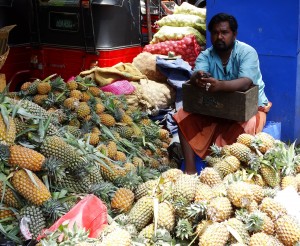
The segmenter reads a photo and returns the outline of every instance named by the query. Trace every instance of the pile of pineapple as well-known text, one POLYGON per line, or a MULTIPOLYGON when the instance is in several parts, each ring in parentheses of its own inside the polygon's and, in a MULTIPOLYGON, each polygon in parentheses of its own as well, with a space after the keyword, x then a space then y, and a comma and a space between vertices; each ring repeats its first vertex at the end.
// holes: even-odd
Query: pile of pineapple
POLYGON ((1 232, 7 238, 19 244, 28 238, 37 239, 44 228, 48 228, 59 218, 68 212, 85 194, 93 194, 100 198, 107 206, 109 223, 97 239, 88 239, 88 232, 82 228, 62 226, 56 231, 46 236, 40 241, 39 245, 178 245, 233 245, 237 246, 246 245, 295 245, 300 239, 300 230, 299 221, 289 215, 285 207, 275 199, 277 192, 291 185, 300 192, 300 154, 294 143, 288 144, 275 140, 267 133, 259 133, 254 136, 247 134, 240 135, 235 143, 223 147, 211 146, 211 154, 205 160, 208 166, 198 175, 189 175, 174 167, 174 163, 168 159, 167 147, 170 142, 168 132, 137 109, 128 107, 125 98, 102 92, 91 79, 79 76, 66 83, 59 77, 53 75, 41 81, 25 82, 19 92, 11 92, 0 96, 0 192, 1 196, 0 211, 1 232), (23 229, 21 234, 20 223, 23 229))
POLYGON ((158 177, 165 170, 169 169, 172 164, 168 160, 167 147, 170 141, 168 131, 164 129, 157 123, 150 120, 147 115, 136 108, 128 108, 124 97, 102 92, 91 79, 78 76, 66 84, 59 76, 52 75, 47 78, 24 83, 19 92, 4 92, 0 97, 0 192, 1 196, 0 211, 1 231, 8 238, 20 244, 24 240, 30 238, 36 239, 42 230, 50 226, 59 218, 66 213, 86 194, 95 194, 107 205, 110 215, 115 216, 113 209, 118 208, 123 209, 124 197, 134 197, 133 191, 139 184, 158 177), (22 237, 19 228, 20 223, 26 227, 27 236, 22 237))

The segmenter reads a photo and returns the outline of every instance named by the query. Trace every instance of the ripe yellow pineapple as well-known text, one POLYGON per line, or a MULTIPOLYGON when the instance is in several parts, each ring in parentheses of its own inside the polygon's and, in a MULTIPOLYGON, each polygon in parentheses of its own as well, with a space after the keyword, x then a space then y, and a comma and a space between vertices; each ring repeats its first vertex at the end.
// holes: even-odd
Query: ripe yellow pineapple
POLYGON ((198 178, 194 175, 183 174, 179 176, 175 183, 173 187, 173 196, 175 200, 179 198, 184 198, 189 201, 193 201, 195 198, 196 191, 197 185, 199 182, 198 178))
POLYGON ((144 162, 140 157, 134 156, 132 159, 132 163, 137 167, 141 167, 144 166, 144 162))
POLYGON ((159 132, 159 139, 164 140, 168 139, 170 134, 168 130, 161 128, 160 127, 158 134, 159 132))
POLYGON ((0 220, 7 219, 5 218, 11 217, 15 217, 15 214, 11 211, 13 210, 9 209, 6 205, 2 204, 0 206, 0 220))
POLYGON ((113 126, 117 123, 116 122, 113 116, 109 114, 105 113, 100 113, 102 114, 99 114, 101 124, 102 124, 109 127, 113 126))
POLYGON ((203 202, 207 201, 207 202, 211 200, 215 195, 212 190, 212 188, 208 185, 203 183, 199 183, 196 188, 195 201, 196 202, 203 202))
POLYGON ((37 174, 31 173, 31 175, 36 183, 33 183, 33 182, 26 171, 22 169, 16 171, 13 175, 11 182, 13 186, 22 196, 35 205, 41 206, 43 203, 51 198, 51 194, 47 188, 43 183, 36 175, 37 174))
POLYGON ((221 176, 220 175, 214 168, 210 167, 205 167, 201 172, 199 176, 199 180, 203 183, 209 185, 211 187, 222 182, 221 176))
POLYGON ((276 170, 275 169, 268 165, 262 165, 259 170, 264 180, 267 184, 273 188, 280 185, 280 173, 276 170))
POLYGON ((177 168, 173 168, 169 169, 161 174, 161 175, 164 180, 164 182, 170 182, 174 183, 178 178, 180 176, 183 174, 182 170, 181 170, 177 168))
POLYGON ((68 81, 66 84, 67 87, 70 91, 75 90, 78 88, 78 85, 76 81, 75 80, 70 80, 72 81, 68 81))
POLYGON ((10 151, 9 164, 10 165, 14 167, 20 167, 28 169, 32 171, 40 171, 45 160, 45 156, 40 153, 32 149, 27 148, 20 145, 13 145, 9 147, 10 151))
POLYGON ((48 95, 42 95, 38 94, 33 97, 33 102, 39 105, 43 105, 45 101, 48 97, 48 95))
POLYGON ((102 164, 100 166, 100 171, 103 178, 108 181, 112 182, 119 177, 125 176, 126 174, 126 170, 122 167, 118 165, 114 164, 110 161, 108 160, 104 160, 106 164, 109 167, 107 167, 102 164))
POLYGON ((131 246, 132 244, 131 236, 129 232, 124 229, 120 228, 121 227, 116 227, 110 232, 106 235, 102 237, 102 240, 100 244, 98 244, 96 245, 109 246, 117 245, 124 246, 131 246))
POLYGON ((227 197, 215 197, 210 200, 207 206, 207 210, 206 213, 209 219, 215 222, 221 222, 226 220, 230 218, 233 212, 233 207, 232 209, 231 203, 227 197))
POLYGON ((263 187, 260 186, 256 184, 249 184, 250 189, 251 188, 253 195, 254 200, 258 203, 260 203, 264 197, 265 196, 264 192, 263 187))
POLYGON ((82 96, 82 92, 79 90, 75 90, 77 89, 73 90, 70 92, 70 93, 69 97, 73 97, 79 99, 77 100, 81 100, 82 96))
POLYGON ((221 160, 222 161, 216 163, 214 166, 215 169, 220 173, 222 177, 224 177, 230 173, 234 173, 236 171, 240 168, 240 162, 235 156, 229 155, 225 157, 221 160))
POLYGON ((92 146, 97 146, 100 141, 100 138, 98 133, 95 133, 91 132, 93 133, 88 133, 84 135, 85 140, 87 140, 89 137, 89 144, 94 145, 92 146))
POLYGON ((51 91, 51 87, 50 83, 46 82, 40 82, 39 84, 38 82, 37 88, 37 92, 42 95, 46 95, 47 94, 51 91))
POLYGON ((158 227, 163 228, 164 228, 169 231, 172 231, 175 225, 175 210, 172 204, 166 201, 164 201, 158 205, 158 216, 157 214, 158 220, 158 227))
POLYGON ((254 140, 255 137, 253 135, 245 133, 242 134, 238 136, 240 137, 238 137, 236 142, 239 143, 246 145, 247 147, 251 148, 251 145, 254 140))
POLYGON ((139 238, 141 238, 150 239, 148 240, 152 239, 152 238, 154 234, 154 224, 152 223, 148 225, 140 231, 139 236, 139 238))
POLYGON ((149 180, 144 183, 139 184, 139 185, 135 191, 135 196, 137 200, 152 193, 153 189, 158 185, 159 181, 158 179, 154 180, 149 180))
POLYGON ((99 88, 95 86, 91 86, 88 88, 88 92, 90 92, 92 96, 93 95, 95 97, 99 97, 101 92, 101 88, 100 90, 99 88))
MULTIPOLYGON (((226 225, 229 226, 236 231, 242 240, 242 242, 245 244, 243 245, 248 245, 250 240, 250 236, 244 223, 240 220, 236 218, 231 218, 226 221, 226 225)), ((237 239, 234 236, 230 235, 230 240, 229 238, 230 243, 237 243, 237 239)), ((233 245, 235 244, 230 244, 233 245)))
POLYGON ((117 144, 113 141, 109 141, 106 146, 107 146, 107 149, 108 153, 107 153, 109 158, 113 159, 116 155, 118 150, 117 149, 117 144))
POLYGON ((4 143, 2 144, 10 145, 14 144, 14 143, 16 136, 16 127, 15 122, 14 122, 12 117, 9 116, 8 119, 8 127, 5 123, 1 114, 0 115, 0 142, 4 143))
POLYGON ((80 118, 84 118, 90 114, 91 112, 91 110, 89 106, 86 102, 80 102, 78 107, 77 110, 77 116, 80 118))
POLYGON ((89 93, 85 91, 83 91, 82 94, 81 101, 84 102, 88 102, 89 101, 91 97, 89 93))
POLYGON ((120 212, 126 212, 130 210, 134 201, 134 194, 130 189, 124 188, 119 188, 115 193, 111 201, 111 206, 112 208, 117 210, 120 212))
POLYGON ((120 151, 117 151, 116 154, 113 159, 116 161, 125 162, 127 159, 126 154, 120 151))
POLYGON ((121 122, 129 125, 132 125, 133 121, 133 120, 128 114, 125 113, 122 115, 121 122))
POLYGON ((73 97, 68 97, 70 98, 66 98, 63 104, 64 107, 68 109, 73 110, 79 106, 79 100, 77 98, 73 97))
POLYGON ((248 206, 254 199, 254 196, 251 189, 250 185, 245 182, 241 181, 237 181, 239 182, 235 182, 229 185, 227 189, 227 196, 233 205, 240 208, 244 208, 248 206))
POLYGON ((264 132, 260 132, 256 134, 255 137, 257 139, 260 141, 261 141, 261 145, 259 145, 259 151, 264 154, 266 151, 274 146, 275 139, 269 134, 264 132))
POLYGON ((232 143, 234 144, 230 145, 230 153, 242 162, 248 163, 249 159, 251 153, 251 149, 245 145, 241 143, 232 143))
POLYGON ((100 114, 104 112, 105 110, 105 106, 101 103, 96 103, 95 108, 95 110, 96 114, 100 114))
POLYGON ((211 225, 209 225, 199 239, 199 246, 224 246, 228 240, 230 235, 228 230, 227 229, 225 224, 224 223, 220 223, 216 222, 211 225))
POLYGON ((292 186, 297 192, 298 188, 298 185, 297 180, 295 176, 289 175, 290 176, 286 176, 282 178, 281 183, 281 188, 282 190, 289 186, 292 186))
POLYGON ((285 207, 278 202, 272 198, 268 197, 265 197, 262 201, 260 205, 259 204, 259 209, 263 212, 265 212, 272 220, 276 220, 279 217, 287 214, 287 211, 285 207))
POLYGON ((22 84, 20 89, 23 91, 26 91, 32 83, 33 82, 28 81, 26 82, 25 82, 22 84))
POLYGON ((300 242, 300 227, 293 217, 286 215, 279 217, 275 222, 275 230, 277 235, 279 239, 284 245, 289 246, 293 246, 300 242))
POLYGON ((4 188, 4 184, 1 180, 0 183, 0 191, 1 199, 4 190, 5 188, 5 191, 3 199, 3 203, 4 203, 10 207, 19 208, 21 207, 21 205, 19 201, 16 197, 15 193, 13 192, 11 188, 9 188, 6 184, 4 188))
POLYGON ((260 232, 253 234, 250 239, 250 243, 249 246, 276 246, 273 244, 271 244, 271 236, 263 232, 260 232))
POLYGON ((274 223, 270 217, 265 213, 258 210, 252 212, 247 216, 246 223, 247 229, 251 232, 255 232, 253 233, 259 232, 263 232, 269 235, 273 235, 274 233, 274 223))
POLYGON ((149 196, 145 196, 141 198, 134 204, 128 215, 128 220, 133 224, 134 224, 137 230, 140 231, 152 220, 153 216, 153 198, 149 196))

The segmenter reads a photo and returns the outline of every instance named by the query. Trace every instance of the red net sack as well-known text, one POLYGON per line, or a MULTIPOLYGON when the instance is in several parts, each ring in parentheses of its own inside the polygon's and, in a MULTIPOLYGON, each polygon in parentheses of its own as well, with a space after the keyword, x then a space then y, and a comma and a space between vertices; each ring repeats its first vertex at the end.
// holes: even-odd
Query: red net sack
MULTIPOLYGON (((84 228, 89 231, 89 238, 97 238, 100 234, 103 228, 108 224, 107 217, 107 209, 105 205, 99 198, 94 195, 90 194, 77 203, 70 211, 59 219, 48 229, 44 232, 55 231, 64 221, 69 221, 68 225, 71 229, 75 222, 79 228, 84 228)), ((43 238, 43 233, 39 238, 39 239, 43 238)))
POLYGON ((110 92, 116 95, 120 95, 125 94, 125 95, 130 94, 135 90, 135 87, 126 80, 118 80, 120 81, 116 81, 108 85, 101 87, 101 90, 106 92, 110 92))
POLYGON ((168 55, 168 52, 174 52, 176 56, 181 55, 182 59, 189 63, 193 68, 195 64, 195 61, 201 50, 201 48, 196 39, 194 35, 188 35, 184 37, 184 38, 180 40, 166 41, 154 44, 149 44, 144 47, 143 51, 148 52, 154 54, 168 55))

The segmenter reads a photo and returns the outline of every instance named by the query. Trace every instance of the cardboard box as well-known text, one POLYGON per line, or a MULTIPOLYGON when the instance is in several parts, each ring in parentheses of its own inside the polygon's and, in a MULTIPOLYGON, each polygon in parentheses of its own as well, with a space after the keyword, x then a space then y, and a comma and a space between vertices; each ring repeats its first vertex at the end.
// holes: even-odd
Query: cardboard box
POLYGON ((252 116, 256 114, 258 110, 258 86, 253 86, 248 90, 244 92, 219 92, 213 93, 205 91, 204 89, 189 83, 184 83, 182 88, 183 98, 183 109, 188 112, 195 113, 217 117, 227 119, 243 122, 249 120, 252 116))

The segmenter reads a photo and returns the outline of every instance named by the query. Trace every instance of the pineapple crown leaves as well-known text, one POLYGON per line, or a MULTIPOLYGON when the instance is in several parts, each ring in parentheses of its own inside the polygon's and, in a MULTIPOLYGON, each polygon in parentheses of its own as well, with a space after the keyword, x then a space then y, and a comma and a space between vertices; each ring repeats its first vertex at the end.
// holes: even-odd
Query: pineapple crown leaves
POLYGON ((250 232, 256 232, 260 231, 264 223, 264 220, 262 216, 263 216, 262 212, 258 211, 256 211, 247 215, 245 220, 246 224, 246 229, 250 232))
POLYGON ((44 202, 44 203, 41 207, 43 214, 49 223, 49 225, 51 225, 57 220, 68 212, 67 208, 66 208, 60 200, 54 199, 49 199, 48 201, 44 202))
POLYGON ((295 166, 298 164, 297 161, 295 149, 295 142, 293 142, 293 143, 286 147, 287 148, 282 148, 282 167, 281 171, 284 176, 294 174, 295 170, 295 166))
POLYGON ((189 219, 179 219, 175 228, 176 232, 176 237, 182 239, 180 240, 189 239, 193 234, 193 229, 191 223, 187 220, 189 219))
POLYGON ((61 76, 56 76, 58 77, 54 78, 56 75, 57 74, 53 74, 48 77, 43 81, 41 82, 49 82, 53 91, 55 90, 58 91, 65 91, 66 89, 66 85, 64 81, 61 76), (53 77, 54 79, 52 79, 53 77))
POLYGON ((136 171, 137 175, 141 177, 144 183, 145 182, 149 180, 157 179, 160 175, 159 171, 158 171, 155 169, 154 169, 147 167, 143 166, 142 168, 142 166, 138 166, 136 169, 136 171))
POLYGON ((187 208, 187 213, 188 217, 192 218, 197 221, 201 218, 206 214, 207 204, 208 203, 202 202, 198 202, 194 203, 191 203, 187 208))
POLYGON ((220 147, 214 143, 214 145, 213 143, 210 147, 211 155, 214 157, 221 157, 222 155, 221 153, 222 147, 220 147))
POLYGON ((137 173, 133 171, 130 171, 124 176, 117 177, 114 181, 114 183, 117 185, 115 186, 127 188, 133 191, 142 183, 143 183, 143 181, 141 177, 137 175, 137 173))
POLYGON ((114 195, 117 190, 117 188, 113 183, 109 182, 104 182, 100 183, 91 185, 90 190, 90 192, 96 195, 108 205, 110 204, 110 202, 114 195))
POLYGON ((46 158, 43 164, 43 169, 51 179, 54 179, 54 181, 57 181, 61 179, 66 175, 65 171, 66 167, 64 163, 59 159, 53 156, 49 156, 51 157, 46 158))
POLYGON ((171 245, 175 245, 175 242, 170 233, 170 232, 165 229, 161 228, 159 229, 157 229, 151 239, 152 243, 157 246, 171 245))

